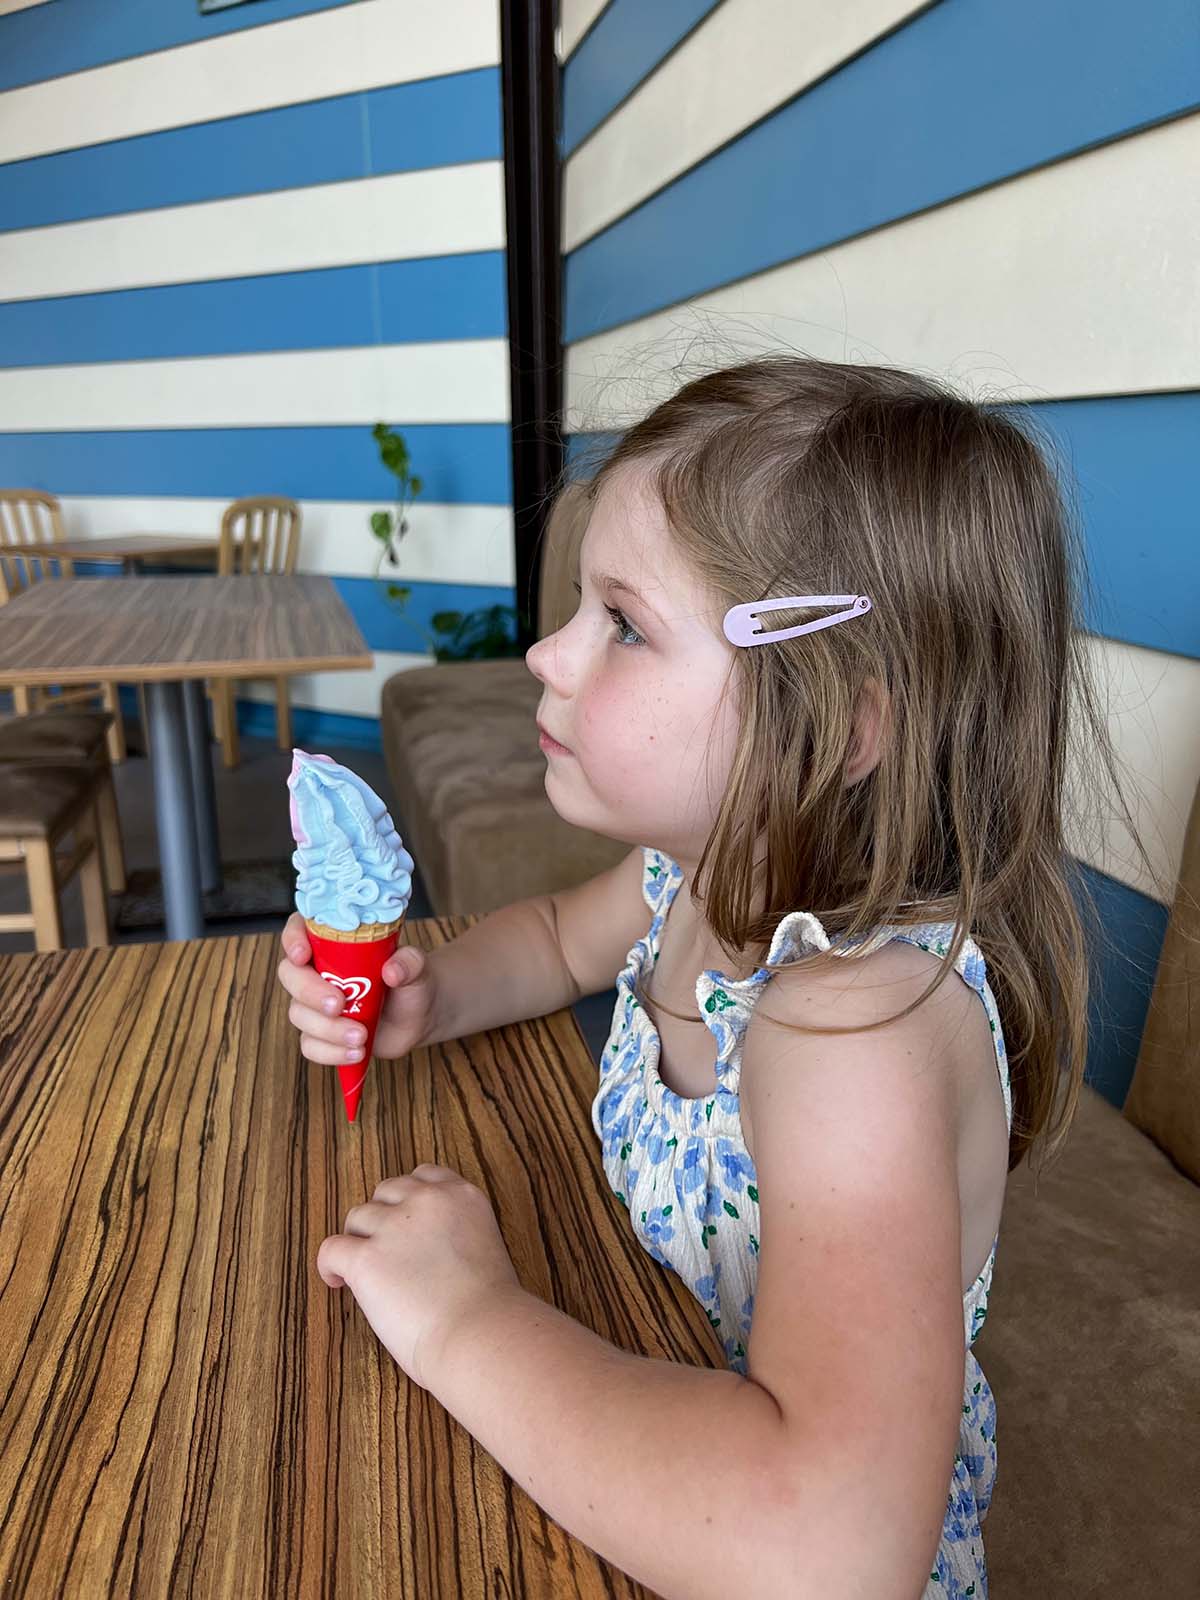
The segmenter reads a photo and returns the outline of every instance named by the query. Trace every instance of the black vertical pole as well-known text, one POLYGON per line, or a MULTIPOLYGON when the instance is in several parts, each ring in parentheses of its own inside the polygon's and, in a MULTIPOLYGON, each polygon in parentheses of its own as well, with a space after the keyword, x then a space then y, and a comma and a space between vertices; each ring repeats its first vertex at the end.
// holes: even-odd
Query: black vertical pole
POLYGON ((539 549, 549 503, 563 466, 559 226, 559 175, 557 151, 558 70, 554 47, 554 0, 500 0, 512 436, 512 489, 520 643, 526 648, 536 640, 539 549))

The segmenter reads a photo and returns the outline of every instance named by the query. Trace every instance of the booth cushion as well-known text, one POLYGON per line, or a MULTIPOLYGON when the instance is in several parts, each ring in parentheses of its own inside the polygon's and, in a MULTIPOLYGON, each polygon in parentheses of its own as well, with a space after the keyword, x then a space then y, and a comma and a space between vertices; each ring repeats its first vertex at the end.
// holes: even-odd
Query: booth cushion
POLYGON ((566 824, 551 808, 544 791, 546 759, 539 749, 535 718, 542 687, 520 659, 441 664, 397 673, 383 685, 381 713, 383 744, 396 801, 397 823, 419 865, 431 904, 438 914, 482 913, 531 895, 552 892, 585 880, 621 860, 630 847, 566 824))
POLYGON ((1200 785, 1192 804, 1172 911, 1163 944, 1133 1082, 1124 1107, 1125 1115, 1148 1135, 1199 1185, 1200 1181, 1200 853, 1200 785))
POLYGON ((975 1348, 996 1398, 999 1465, 995 1495, 984 1529, 990 1581, 997 1597, 1070 1592, 1096 1600, 1156 1600, 1193 1593, 1200 1574, 1200 1526, 1194 1481, 1200 1453, 1200 1189, 1106 1100, 1086 1086, 1066 1147, 1037 1183, 1026 1165, 1010 1175, 987 1320, 975 1348))

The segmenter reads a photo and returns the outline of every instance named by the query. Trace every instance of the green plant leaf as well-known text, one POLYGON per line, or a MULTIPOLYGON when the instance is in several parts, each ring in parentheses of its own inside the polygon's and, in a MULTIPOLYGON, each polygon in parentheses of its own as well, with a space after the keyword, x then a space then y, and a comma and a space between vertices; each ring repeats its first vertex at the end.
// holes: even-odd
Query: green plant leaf
POLYGON ((373 513, 370 518, 370 525, 373 535, 380 541, 386 543, 391 539, 393 525, 391 512, 381 510, 373 513))
POLYGON ((446 634, 453 633, 462 624, 463 614, 458 611, 441 611, 431 616, 431 625, 436 632, 446 634))
POLYGON ((389 599, 398 600, 404 603, 411 597, 411 587, 389 583, 387 586, 387 595, 389 599))
POLYGON ((410 479, 410 488, 413 495, 417 495, 422 492, 423 484, 423 480, 418 476, 413 475, 410 479))

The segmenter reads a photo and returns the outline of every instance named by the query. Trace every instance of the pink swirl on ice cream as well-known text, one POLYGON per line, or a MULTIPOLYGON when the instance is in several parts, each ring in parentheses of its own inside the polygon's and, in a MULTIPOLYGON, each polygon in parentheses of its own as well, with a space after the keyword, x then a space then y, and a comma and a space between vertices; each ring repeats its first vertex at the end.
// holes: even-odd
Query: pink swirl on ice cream
POLYGON ((297 847, 291 859, 298 875, 295 900, 301 916, 348 933, 365 924, 390 924, 405 914, 411 896, 414 861, 404 847, 383 801, 358 775, 328 757, 293 749, 293 767, 288 779, 292 831, 297 847))

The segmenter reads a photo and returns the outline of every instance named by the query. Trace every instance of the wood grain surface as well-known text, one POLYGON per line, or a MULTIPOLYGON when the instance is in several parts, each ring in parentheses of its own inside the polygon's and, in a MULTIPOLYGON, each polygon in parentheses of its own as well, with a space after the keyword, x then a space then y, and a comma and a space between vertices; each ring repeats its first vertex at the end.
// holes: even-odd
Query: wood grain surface
POLYGON ((0 682, 13 678, 25 683, 70 683, 100 678, 131 682, 229 677, 240 678, 325 670, 370 668, 374 660, 357 625, 329 578, 319 575, 60 578, 35 584, 0 608, 0 682))
MULTIPOLYGON (((605 1180, 589 1112, 597 1072, 570 1011, 373 1064, 357 1125, 346 1124, 335 1072, 303 1061, 277 980, 278 940, 267 935, 0 958, 0 1594, 6 1597, 269 1600, 311 1596, 472 1600, 476 1597, 628 1597, 648 1593, 555 1525, 428 1393, 412 1385, 379 1344, 349 1293, 326 1290, 314 1268, 319 1243, 383 1179, 429 1160, 453 1167, 488 1192, 522 1284, 623 1348, 700 1365, 723 1365, 708 1319, 679 1280, 643 1253, 605 1180)), ((457 919, 410 923, 407 940, 430 949, 468 925, 457 919)))

